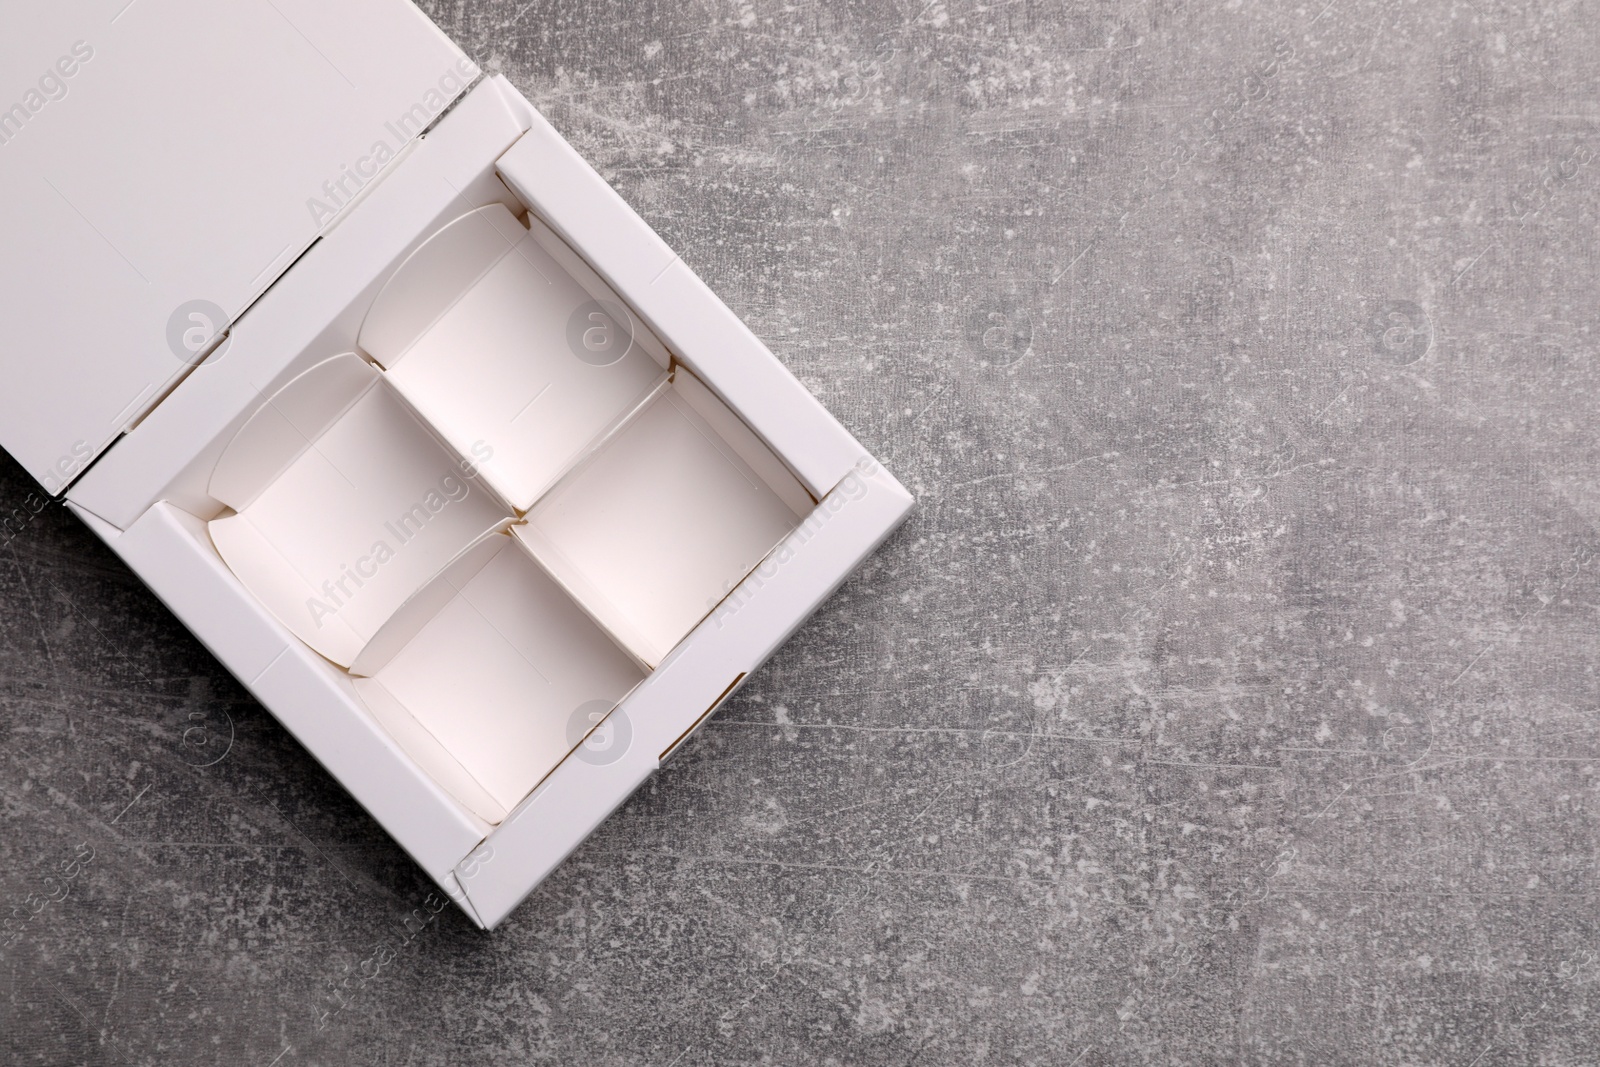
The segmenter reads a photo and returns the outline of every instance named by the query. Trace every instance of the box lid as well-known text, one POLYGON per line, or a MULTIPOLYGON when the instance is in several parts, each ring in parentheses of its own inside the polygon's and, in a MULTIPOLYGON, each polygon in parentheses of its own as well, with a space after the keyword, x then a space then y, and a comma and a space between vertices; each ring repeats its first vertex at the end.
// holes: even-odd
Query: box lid
POLYGON ((0 19, 0 334, 0 443, 52 492, 59 492, 200 360, 227 355, 214 341, 476 77, 479 70, 407 0, 76 0, 68 4, 11 5, 0 19))

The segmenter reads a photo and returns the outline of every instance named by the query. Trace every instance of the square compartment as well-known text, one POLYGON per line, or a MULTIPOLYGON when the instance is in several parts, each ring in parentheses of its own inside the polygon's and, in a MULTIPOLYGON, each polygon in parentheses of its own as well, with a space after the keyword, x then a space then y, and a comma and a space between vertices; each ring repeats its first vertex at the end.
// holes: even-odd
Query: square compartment
POLYGON ((484 821, 496 824, 645 677, 646 672, 610 640, 513 537, 497 532, 483 539, 400 612, 355 667, 355 687, 374 714, 431 775, 484 821))
POLYGON ((542 498, 515 532, 549 570, 644 666, 655 667, 810 511, 814 502, 755 437, 686 370, 677 368, 670 387, 658 394, 580 467, 542 498))

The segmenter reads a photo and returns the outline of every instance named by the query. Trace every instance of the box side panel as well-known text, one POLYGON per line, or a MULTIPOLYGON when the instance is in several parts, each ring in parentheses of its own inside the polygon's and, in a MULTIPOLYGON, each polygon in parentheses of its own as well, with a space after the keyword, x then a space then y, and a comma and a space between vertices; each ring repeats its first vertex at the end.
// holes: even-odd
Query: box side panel
POLYGON ((816 498, 823 495, 844 476, 864 450, 733 313, 541 116, 535 116, 531 129, 499 162, 500 175, 517 196, 577 251, 640 314, 666 345, 733 408, 794 470, 816 498))
POLYGON ((912 497, 889 475, 868 458, 850 470, 810 516, 668 658, 611 716, 614 746, 602 753, 575 751, 490 836, 477 860, 456 870, 462 886, 487 926, 496 926, 671 754, 741 680, 756 669, 900 524, 912 509, 912 497))
POLYGON ((400 749, 358 702, 348 679, 299 643, 261 608, 208 546, 203 522, 161 502, 123 533, 77 508, 72 509, 137 573, 175 614, 441 886, 448 886, 453 868, 478 845, 490 828, 451 801, 400 749))

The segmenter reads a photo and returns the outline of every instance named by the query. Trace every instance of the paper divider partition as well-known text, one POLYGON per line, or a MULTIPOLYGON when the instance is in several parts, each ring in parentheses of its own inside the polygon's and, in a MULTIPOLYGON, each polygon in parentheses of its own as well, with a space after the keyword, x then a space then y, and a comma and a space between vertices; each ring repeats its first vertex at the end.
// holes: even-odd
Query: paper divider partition
MULTIPOLYGON (((467 586, 511 542, 596 630, 595 639, 624 653, 643 677, 800 520, 812 497, 774 454, 686 368, 651 369, 670 359, 648 331, 627 317, 629 376, 598 409, 599 432, 570 434, 563 465, 545 470, 549 486, 495 484, 463 435, 439 427, 437 397, 405 371, 430 358, 465 382, 456 415, 509 396, 520 403, 514 379, 541 356, 537 329, 490 338, 504 342, 499 366, 460 366, 483 351, 451 316, 516 318, 515 301, 535 286, 522 264, 545 263, 533 273, 548 284, 555 268, 572 275, 581 264, 559 238, 532 218, 526 232, 502 204, 460 216, 418 247, 377 295, 357 342, 378 364, 351 353, 316 364, 268 398, 226 447, 211 478, 219 499, 239 509, 210 523, 214 545, 230 566, 297 637, 356 676, 358 691, 394 738, 470 810, 491 822, 535 783, 484 752, 474 764, 429 726, 432 708, 410 707, 378 677, 417 638, 466 595, 467 586), (277 505, 295 514, 297 530, 316 529, 318 515, 341 490, 326 471, 304 478, 297 468, 326 466, 356 491, 359 480, 344 476, 351 463, 365 471, 381 456, 322 455, 326 439, 348 437, 343 424, 379 402, 382 434, 420 431, 432 447, 408 452, 444 459, 462 472, 452 486, 471 486, 484 475, 477 525, 461 527, 406 570, 408 586, 362 603, 363 613, 305 617, 293 608, 318 596, 306 565, 245 515, 277 505), (680 537, 675 550, 654 553, 655 577, 694 569, 704 581, 670 627, 646 633, 546 532, 518 521, 524 501, 535 524, 541 502, 560 495, 629 434, 654 418, 669 412, 698 453, 673 450, 671 437, 631 445, 642 456, 664 451, 683 461, 666 472, 674 491, 606 525, 630 527, 623 548, 649 545, 661 520, 680 537), (493 294, 486 308, 466 307, 507 263, 521 286, 493 294), (761 517, 753 529, 740 523, 739 506, 754 502, 761 517), (278 485, 296 478, 325 495, 320 499, 278 485), (723 539, 706 550, 694 532, 702 526, 723 539), (628 395, 643 380, 643 394, 628 395)), ((578 299, 611 292, 589 271, 585 287, 567 292, 533 327, 545 329, 543 355, 550 353, 551 329, 578 299)), ((407 500, 388 483, 416 485, 417 477, 378 478, 383 489, 352 509, 375 522, 407 500)), ((586 372, 622 363, 620 358, 597 368, 575 359, 577 388, 586 372)), ((547 737, 535 746, 548 760, 560 742, 547 737)), ((372 563, 364 556, 354 566, 370 581, 372 563)), ((322 552, 325 571, 341 554, 322 552)), ((340 558, 337 569, 363 587, 340 558)), ((342 442, 362 454, 363 439, 342 442)), ((661 606, 642 603, 647 617, 661 606)))
POLYGON ((354 677, 371 677, 379 671, 419 633, 460 590, 462 586, 483 569, 500 549, 510 524, 509 519, 484 532, 403 603, 373 635, 346 670, 354 677))
POLYGON ((395 272, 376 299, 361 328, 358 343, 408 401, 519 513, 525 512, 653 389, 671 361, 659 342, 639 327, 608 287, 536 219, 526 229, 498 202, 459 217, 422 244, 395 272))
POLYGON ((237 512, 245 509, 311 446, 313 442, 380 381, 375 369, 360 359, 335 358, 323 361, 301 373, 267 398, 237 432, 215 465, 207 488, 212 496, 237 512))
POLYGON ((343 667, 349 666, 394 611, 487 529, 512 521, 511 511, 415 413, 372 365, 349 352, 313 366, 267 399, 224 451, 215 471, 224 503, 236 504, 236 510, 209 523, 211 538, 220 555, 282 623, 309 647, 343 667))

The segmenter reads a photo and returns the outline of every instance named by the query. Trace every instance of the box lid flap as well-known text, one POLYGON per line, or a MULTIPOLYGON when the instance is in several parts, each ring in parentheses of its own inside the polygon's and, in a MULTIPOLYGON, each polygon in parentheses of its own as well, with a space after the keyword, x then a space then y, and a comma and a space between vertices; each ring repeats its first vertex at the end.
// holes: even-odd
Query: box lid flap
POLYGON ((70 4, 15 5, 5 13, 0 38, 0 321, 0 443, 52 492, 58 492, 211 350, 214 341, 475 78, 479 70, 407 0, 228 0, 77 0, 70 4))

